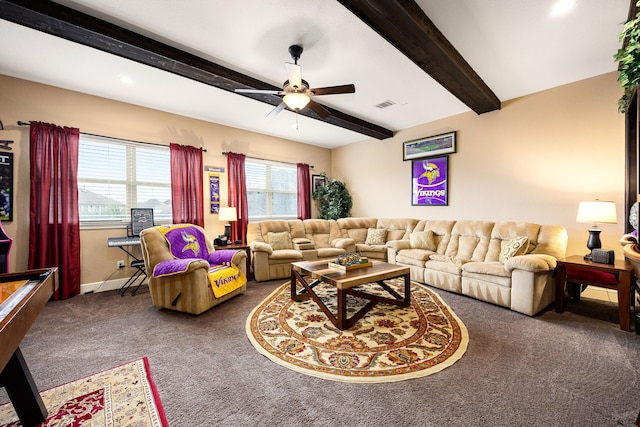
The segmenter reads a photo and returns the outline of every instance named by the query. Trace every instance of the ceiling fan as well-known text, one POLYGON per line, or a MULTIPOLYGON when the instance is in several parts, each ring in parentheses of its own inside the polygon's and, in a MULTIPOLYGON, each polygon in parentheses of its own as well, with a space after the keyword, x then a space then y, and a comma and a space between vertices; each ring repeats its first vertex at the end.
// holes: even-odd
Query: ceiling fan
POLYGON ((252 93, 269 94, 283 96, 283 101, 266 116, 273 117, 287 107, 297 113, 307 106, 322 118, 327 118, 332 114, 321 105, 316 102, 311 98, 315 96, 336 94, 355 93, 355 86, 351 84, 336 86, 317 88, 310 88, 308 82, 301 78, 301 66, 296 64, 304 49, 298 45, 291 45, 288 50, 294 62, 293 64, 286 62, 285 66, 288 78, 283 85, 283 90, 236 89, 235 92, 240 93, 252 93))

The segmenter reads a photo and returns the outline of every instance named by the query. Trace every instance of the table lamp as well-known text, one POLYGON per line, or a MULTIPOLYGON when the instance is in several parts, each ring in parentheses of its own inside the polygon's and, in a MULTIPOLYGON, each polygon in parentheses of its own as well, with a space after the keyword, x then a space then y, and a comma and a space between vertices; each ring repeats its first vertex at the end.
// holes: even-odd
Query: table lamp
MULTIPOLYGON (((589 231, 587 246, 590 251, 601 248, 601 241, 599 235, 601 231, 598 226, 598 223, 606 223, 617 224, 616 207, 615 202, 594 200, 596 201, 586 201, 580 202, 577 215, 576 221, 580 223, 593 223, 589 231)), ((591 253, 583 257, 587 260, 592 260, 591 253)))
POLYGON ((237 212, 235 207, 221 207, 219 210, 219 221, 226 221, 224 234, 230 241, 231 231, 231 226, 230 222, 237 221, 237 212))

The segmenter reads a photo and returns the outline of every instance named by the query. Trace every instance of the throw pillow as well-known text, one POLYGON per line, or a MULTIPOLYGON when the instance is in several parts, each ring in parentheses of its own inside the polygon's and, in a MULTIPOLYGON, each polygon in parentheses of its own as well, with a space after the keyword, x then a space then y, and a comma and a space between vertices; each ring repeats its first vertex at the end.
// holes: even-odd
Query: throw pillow
POLYGON ((416 249, 424 249, 436 252, 437 246, 434 237, 433 231, 427 230, 428 231, 412 232, 409 237, 410 239, 410 244, 411 248, 416 249))
POLYGON ((510 258, 516 256, 525 254, 527 252, 529 245, 529 240, 527 236, 518 236, 509 240, 508 240, 502 249, 499 257, 499 261, 503 263, 510 258))
POLYGON ((268 232, 267 235, 269 245, 271 246, 273 250, 277 250, 292 249, 291 238, 289 232, 268 232))
POLYGON ((365 244, 370 245, 384 245, 386 241, 386 236, 387 230, 383 228, 368 228, 367 235, 365 242, 365 244))

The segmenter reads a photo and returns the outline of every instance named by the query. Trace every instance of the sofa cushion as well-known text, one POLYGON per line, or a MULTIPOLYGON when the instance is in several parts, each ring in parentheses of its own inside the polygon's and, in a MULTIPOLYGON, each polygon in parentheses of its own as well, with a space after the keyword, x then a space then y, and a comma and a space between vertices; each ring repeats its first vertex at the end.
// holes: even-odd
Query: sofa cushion
POLYGON ((268 256, 269 260, 273 261, 286 262, 292 262, 301 261, 303 258, 302 252, 297 250, 289 249, 282 250, 275 250, 268 256))
POLYGON ((384 245, 386 241, 387 230, 382 228, 368 228, 366 237, 365 242, 366 245, 384 245))
POLYGON ((396 263, 408 265, 416 265, 414 266, 424 267, 426 261, 428 261, 430 257, 434 252, 418 249, 403 249, 397 253, 396 258, 396 263))
POLYGON ((506 269, 502 263, 498 262, 470 262, 466 263, 462 266, 463 274, 476 274, 496 276, 505 277, 511 277, 511 272, 506 269))
POLYGON ((509 258, 516 256, 525 254, 527 252, 529 245, 529 238, 526 236, 518 236, 505 242, 499 256, 499 261, 502 263, 506 262, 509 258))
POLYGON ((408 218, 378 218, 375 228, 383 228, 387 230, 386 240, 388 241, 397 240, 408 239, 410 233, 415 227, 418 222, 418 219, 408 218))
POLYGON ((318 248, 317 250, 318 258, 325 258, 336 257, 345 253, 347 252, 343 249, 337 248, 318 248))
POLYGON ((471 260, 463 258, 457 257, 453 257, 446 255, 437 254, 433 254, 430 256, 430 260, 449 263, 459 266, 461 266, 466 263, 470 262, 471 260))
POLYGON ((356 251, 360 252, 361 256, 371 256, 376 259, 386 259, 387 250, 386 246, 382 245, 376 245, 356 244, 355 247, 356 251))
POLYGON ((416 249, 425 249, 431 251, 436 251, 437 247, 434 237, 434 231, 428 230, 426 231, 412 232, 409 237, 411 248, 416 249))
POLYGON ((426 268, 438 273, 446 273, 458 275, 461 275, 462 271, 462 264, 455 263, 448 261, 433 260, 431 259, 425 263, 425 268, 426 268))
POLYGON ((291 238, 289 232, 268 232, 267 235, 268 241, 270 245, 275 250, 292 249, 292 245, 291 238))

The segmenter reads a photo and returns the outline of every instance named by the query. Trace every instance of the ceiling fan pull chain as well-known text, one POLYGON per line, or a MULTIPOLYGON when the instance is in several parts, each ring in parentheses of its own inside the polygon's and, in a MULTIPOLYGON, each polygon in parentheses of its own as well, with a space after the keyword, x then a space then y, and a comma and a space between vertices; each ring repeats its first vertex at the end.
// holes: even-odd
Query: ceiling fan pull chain
POLYGON ((298 110, 295 110, 295 130, 298 130, 298 110))

